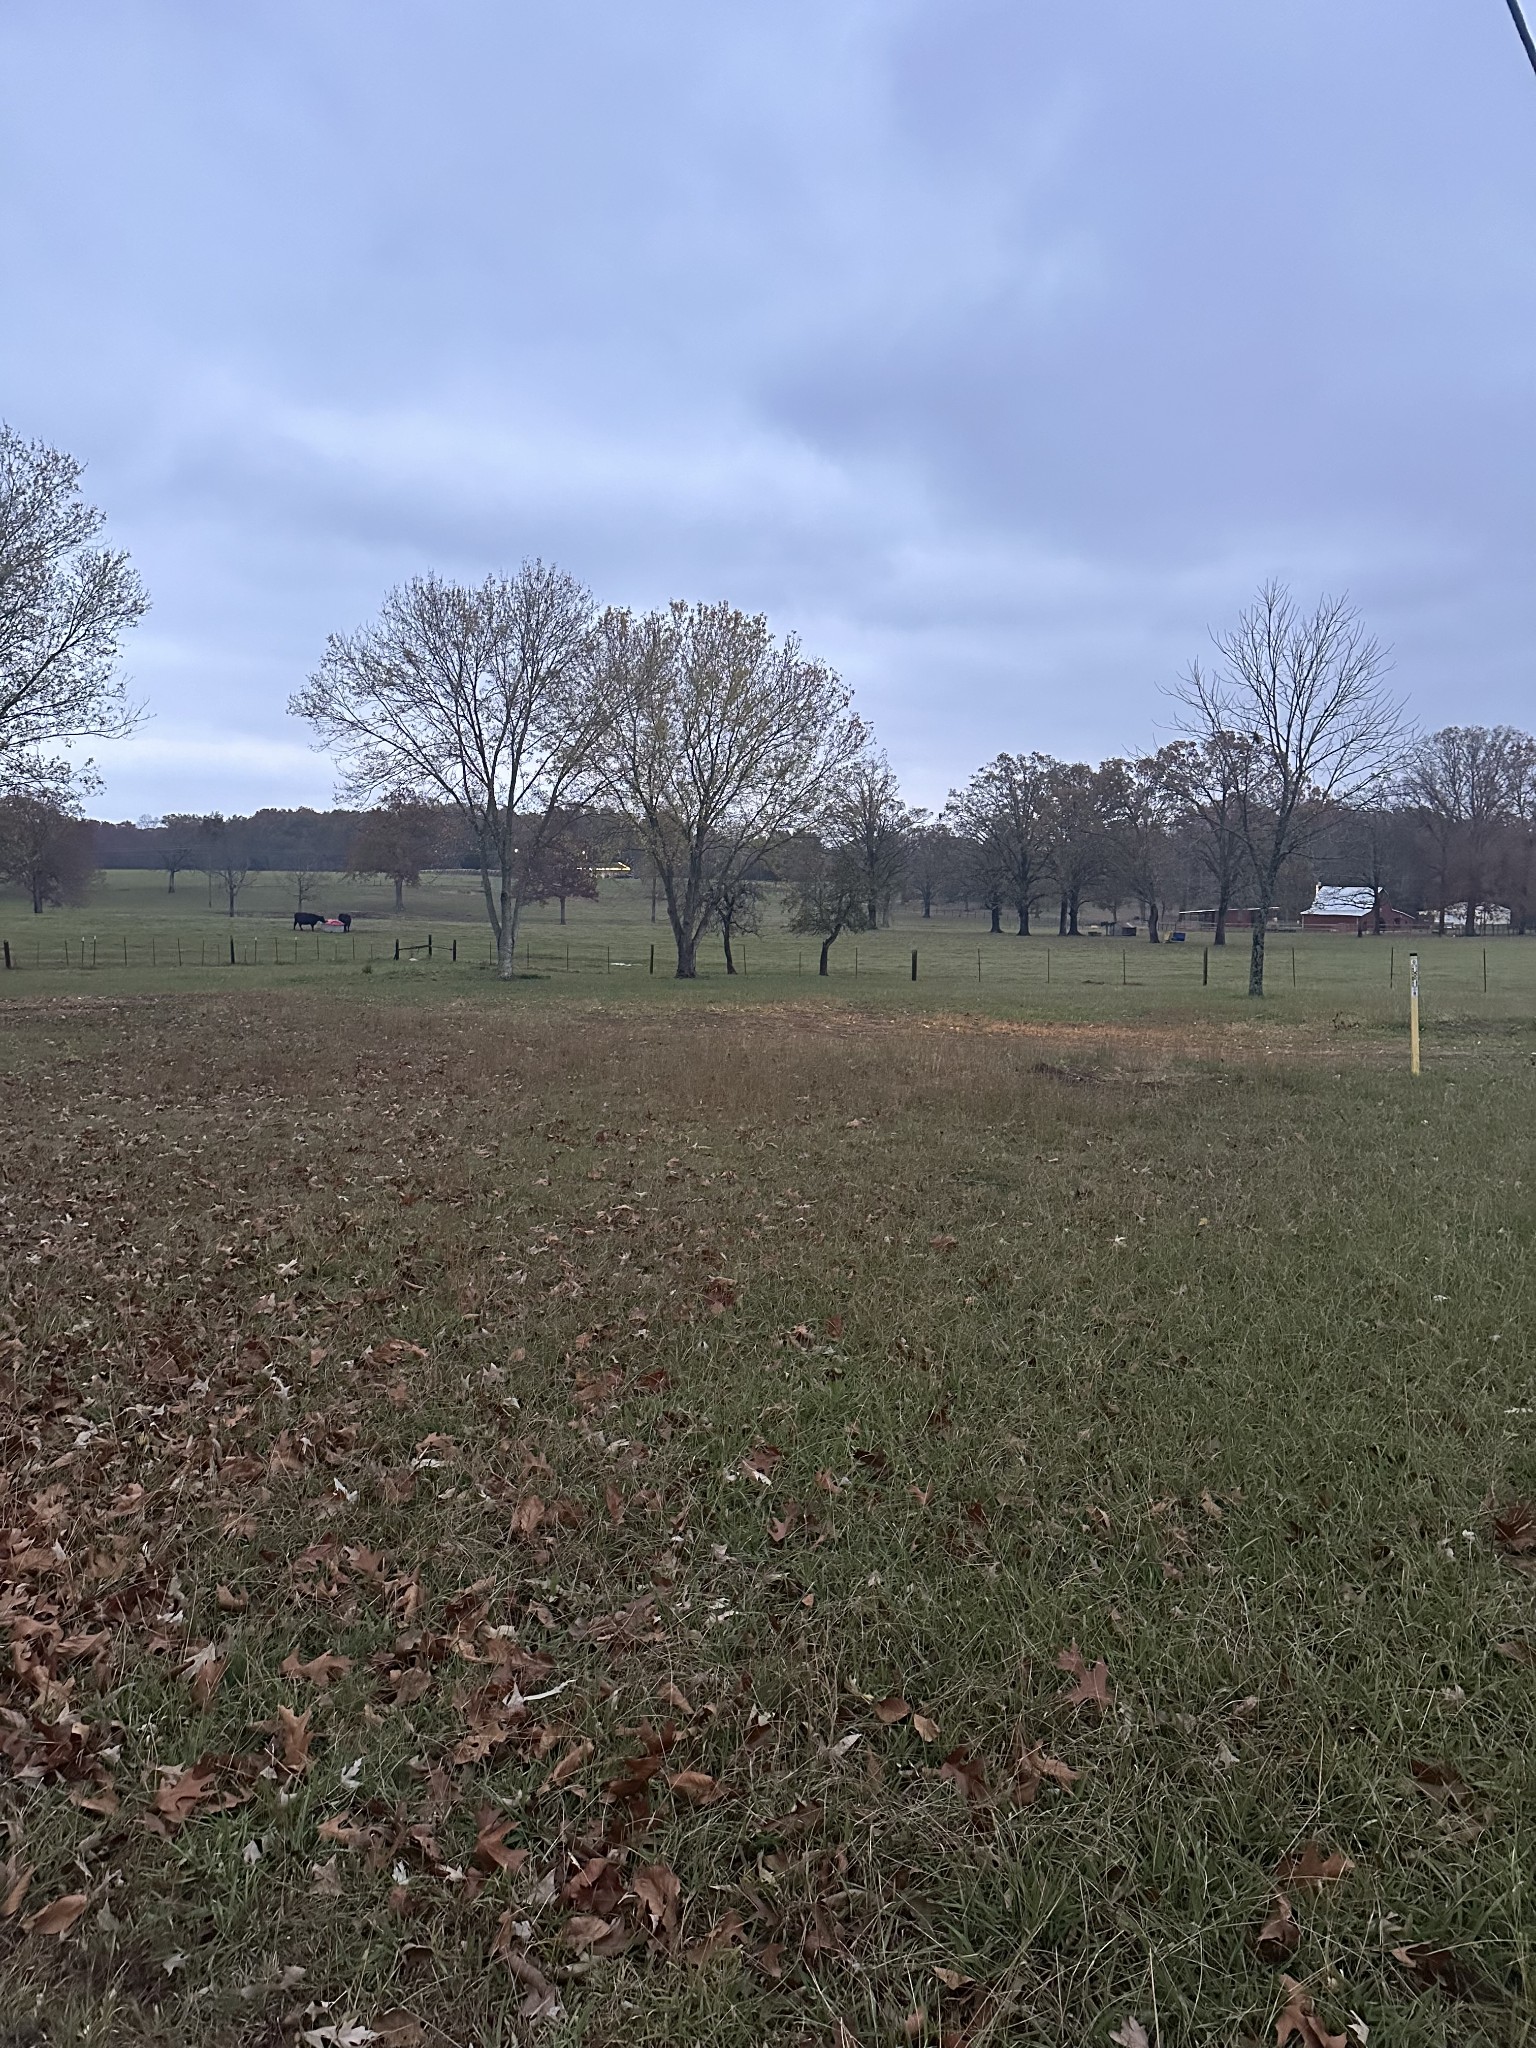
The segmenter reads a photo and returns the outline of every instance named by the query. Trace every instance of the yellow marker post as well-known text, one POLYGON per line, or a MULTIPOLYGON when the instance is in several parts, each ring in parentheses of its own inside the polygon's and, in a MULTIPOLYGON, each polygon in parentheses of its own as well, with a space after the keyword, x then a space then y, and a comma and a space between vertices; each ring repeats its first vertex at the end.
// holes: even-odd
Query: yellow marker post
POLYGON ((1417 952, 1412 952, 1410 957, 1410 1066, 1412 1075, 1418 1076, 1420 1072, 1419 983, 1417 952))

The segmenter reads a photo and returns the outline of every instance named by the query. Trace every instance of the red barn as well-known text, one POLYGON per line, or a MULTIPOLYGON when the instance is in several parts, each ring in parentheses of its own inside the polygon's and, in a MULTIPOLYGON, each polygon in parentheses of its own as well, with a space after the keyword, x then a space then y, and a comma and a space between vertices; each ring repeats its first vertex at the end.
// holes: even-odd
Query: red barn
MULTIPOLYGON (((1318 885, 1314 903, 1300 915, 1301 929, 1311 932, 1329 932, 1360 936, 1375 930, 1378 905, 1375 893, 1368 887, 1335 887, 1318 885)), ((1381 928, 1390 932, 1416 928, 1418 921, 1414 915, 1396 910, 1383 896, 1379 905, 1381 928)))

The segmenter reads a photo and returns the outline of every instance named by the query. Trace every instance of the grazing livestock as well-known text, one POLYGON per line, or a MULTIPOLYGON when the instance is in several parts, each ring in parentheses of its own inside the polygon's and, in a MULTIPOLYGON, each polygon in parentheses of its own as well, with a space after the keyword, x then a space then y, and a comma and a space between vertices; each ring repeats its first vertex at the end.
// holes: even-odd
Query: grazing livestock
POLYGON ((293 923, 293 929, 309 930, 319 926, 324 922, 322 915, 317 913, 299 911, 294 914, 293 923))
POLYGON ((345 932, 350 931, 352 917, 350 913, 341 913, 325 919, 326 929, 339 929, 345 932))

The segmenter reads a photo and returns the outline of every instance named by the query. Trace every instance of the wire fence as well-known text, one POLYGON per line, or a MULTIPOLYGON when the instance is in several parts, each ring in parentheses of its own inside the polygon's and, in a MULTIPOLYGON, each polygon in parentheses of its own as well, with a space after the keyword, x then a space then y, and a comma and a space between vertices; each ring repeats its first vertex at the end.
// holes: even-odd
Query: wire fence
MULTIPOLYGON (((976 945, 956 944, 958 936, 892 933, 844 939, 829 951, 830 977, 860 979, 1050 986, 1055 982, 1139 986, 1148 974, 1158 982, 1224 982, 1247 973, 1247 940, 1221 949, 1178 934, 1157 947, 1104 938, 1015 946, 990 934, 976 945)), ((183 933, 53 935, 0 940, 0 971, 13 972, 347 968, 400 965, 491 970, 497 962, 491 934, 472 930, 444 935, 429 931, 413 937, 339 932, 190 935, 183 933)), ((518 938, 516 972, 536 976, 674 976, 676 962, 669 943, 639 937, 600 941, 539 932, 518 938)), ((1296 988, 1308 980, 1333 981, 1346 953, 1354 955, 1349 979, 1398 985, 1406 974, 1409 945, 1376 940, 1366 954, 1337 936, 1298 945, 1271 933, 1267 951, 1270 984, 1296 988)), ((733 971, 738 975, 818 977, 820 942, 784 934, 736 940, 733 971)), ((1488 947, 1425 934, 1415 948, 1455 957, 1457 982, 1489 990, 1488 947)), ((704 973, 710 979, 724 970, 717 937, 704 973)))

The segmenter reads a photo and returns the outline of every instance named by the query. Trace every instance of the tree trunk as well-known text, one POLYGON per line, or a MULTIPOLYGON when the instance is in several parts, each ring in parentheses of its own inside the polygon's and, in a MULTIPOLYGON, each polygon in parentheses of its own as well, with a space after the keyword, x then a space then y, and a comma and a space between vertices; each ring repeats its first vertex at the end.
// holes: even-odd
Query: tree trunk
POLYGON ((930 883, 924 882, 922 886, 921 896, 922 900, 922 916, 926 919, 931 918, 932 910, 932 891, 930 883))
POLYGON ((1022 902, 1017 905, 1018 917, 1018 936, 1030 936, 1030 923, 1029 906, 1027 902, 1022 902))
POLYGON ((676 978, 685 979, 697 978, 696 953, 696 938, 690 933, 674 926, 677 950, 676 978))
POLYGON ((657 910, 658 902, 658 878, 653 871, 651 886, 650 920, 654 925, 658 920, 657 910))
POLYGON ((236 913, 236 902, 237 890, 233 884, 227 884, 228 904, 228 916, 232 920, 236 913))
POLYGON ((394 910, 398 914, 403 912, 403 890, 404 884, 401 877, 393 877, 394 897, 394 910))
POLYGON ((1159 906, 1154 902, 1147 905, 1148 938, 1150 944, 1160 944, 1159 906))
POLYGON ((829 975, 829 963, 828 959, 830 947, 836 935, 832 934, 824 938, 821 946, 818 973, 822 978, 829 975))
POLYGON ((35 915, 41 915, 43 908, 43 895, 41 877, 34 874, 31 883, 32 907, 35 915))
POLYGON ((728 975, 735 975, 737 971, 733 957, 731 919, 722 917, 721 926, 726 971, 728 975))
POLYGON ((168 872, 168 881, 167 894, 175 894, 175 878, 176 872, 174 868, 168 872))
POLYGON ((1001 934, 1001 909, 1000 904, 994 902, 991 906, 991 915, 990 930, 992 934, 1001 934))
POLYGON ((567 922, 567 899, 563 894, 558 897, 559 907, 559 924, 564 927, 567 922))
POLYGON ((1446 936, 1446 907, 1443 903, 1439 908, 1436 930, 1439 936, 1446 936))
POLYGON ((1227 925, 1230 903, 1230 890, 1227 884, 1223 883, 1219 895, 1213 939, 1213 944, 1218 947, 1225 947, 1227 925))
POLYGON ((518 909, 508 857, 504 853, 500 858, 499 886, 494 899, 491 890, 489 869, 482 869, 488 908, 496 940, 498 978, 504 981, 513 980, 516 968, 517 914, 518 909))
POLYGON ((1476 935, 1476 919, 1477 901, 1470 888, 1465 908, 1464 937, 1471 938, 1476 935))
POLYGON ((1074 890, 1069 899, 1067 936, 1075 937, 1080 935, 1079 927, 1080 907, 1080 894, 1074 890))
POLYGON ((1066 895, 1061 896, 1059 906, 1058 937, 1064 937, 1068 935, 1069 927, 1069 901, 1066 895))
POLYGON ((1267 913, 1265 908, 1269 895, 1273 893, 1273 882, 1269 881, 1261 892, 1262 900, 1253 915, 1248 993, 1252 997, 1264 997, 1265 948, 1267 913))

